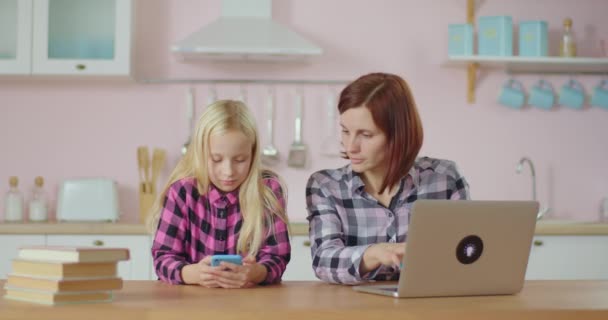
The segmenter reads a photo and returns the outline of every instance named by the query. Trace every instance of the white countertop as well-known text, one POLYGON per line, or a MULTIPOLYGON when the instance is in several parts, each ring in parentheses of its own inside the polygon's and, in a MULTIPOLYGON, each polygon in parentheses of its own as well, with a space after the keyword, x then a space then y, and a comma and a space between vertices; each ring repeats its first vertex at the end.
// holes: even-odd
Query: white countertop
MULTIPOLYGON (((0 223, 0 234, 102 234, 111 235, 148 234, 146 227, 141 224, 113 223, 63 223, 50 222, 48 223, 0 223)), ((536 235, 608 235, 608 223, 597 223, 591 222, 569 221, 546 220, 537 222, 536 231, 536 235)), ((297 236, 308 235, 308 223, 290 223, 292 234, 297 236)))

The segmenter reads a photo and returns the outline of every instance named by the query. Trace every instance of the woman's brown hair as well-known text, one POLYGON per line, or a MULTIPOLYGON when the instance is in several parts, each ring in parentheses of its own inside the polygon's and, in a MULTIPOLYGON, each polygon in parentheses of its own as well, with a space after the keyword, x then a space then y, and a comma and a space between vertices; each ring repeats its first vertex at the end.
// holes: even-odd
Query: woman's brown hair
POLYGON ((395 74, 381 73, 372 73, 360 77, 341 91, 338 107, 340 115, 351 108, 365 107, 370 110, 374 123, 387 137, 387 159, 388 168, 379 192, 382 193, 387 187, 395 185, 399 180, 405 176, 413 165, 422 145, 423 139, 423 129, 414 99, 411 91, 405 80, 395 74))

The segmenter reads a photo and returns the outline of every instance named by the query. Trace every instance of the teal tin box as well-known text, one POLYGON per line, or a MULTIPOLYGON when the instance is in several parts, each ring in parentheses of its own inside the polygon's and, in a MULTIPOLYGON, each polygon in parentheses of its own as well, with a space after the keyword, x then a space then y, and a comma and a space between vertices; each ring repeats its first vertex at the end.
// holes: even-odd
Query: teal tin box
POLYGON ((513 56, 513 29, 512 18, 509 16, 483 16, 478 18, 478 47, 479 55, 488 56, 513 56))
POLYGON ((473 26, 470 24, 450 24, 448 28, 448 34, 449 38, 448 47, 448 56, 466 56, 473 55, 473 26))
POLYGON ((548 55, 548 25, 546 21, 524 21, 519 24, 519 56, 530 57, 544 57, 548 55))

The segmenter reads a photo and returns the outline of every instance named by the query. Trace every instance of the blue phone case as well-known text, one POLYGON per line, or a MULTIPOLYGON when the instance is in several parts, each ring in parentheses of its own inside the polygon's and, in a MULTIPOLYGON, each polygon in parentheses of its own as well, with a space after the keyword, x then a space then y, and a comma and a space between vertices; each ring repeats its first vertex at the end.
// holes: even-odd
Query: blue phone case
POLYGON ((238 265, 242 265, 242 257, 239 255, 213 255, 211 259, 211 266, 219 266, 220 262, 224 261, 238 265))

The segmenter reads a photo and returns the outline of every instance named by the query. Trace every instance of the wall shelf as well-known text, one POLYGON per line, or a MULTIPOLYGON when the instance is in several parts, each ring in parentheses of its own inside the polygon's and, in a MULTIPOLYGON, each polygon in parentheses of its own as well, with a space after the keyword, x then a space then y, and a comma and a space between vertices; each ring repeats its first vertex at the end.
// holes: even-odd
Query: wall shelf
POLYGON ((442 65, 446 67, 465 67, 471 64, 475 64, 482 68, 503 69, 509 73, 542 73, 575 74, 608 74, 608 58, 578 57, 567 58, 563 57, 529 57, 511 56, 507 57, 501 56, 450 56, 442 65))

